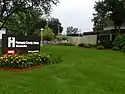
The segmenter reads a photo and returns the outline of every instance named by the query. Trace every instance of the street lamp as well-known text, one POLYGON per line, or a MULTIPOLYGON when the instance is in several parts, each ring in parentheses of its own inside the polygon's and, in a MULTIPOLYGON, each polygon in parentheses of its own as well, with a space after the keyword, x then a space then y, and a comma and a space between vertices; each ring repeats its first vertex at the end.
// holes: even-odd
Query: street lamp
POLYGON ((45 29, 41 28, 40 31, 41 29, 40 34, 41 38, 42 36, 41 41, 41 47, 43 44, 43 30, 45 29))

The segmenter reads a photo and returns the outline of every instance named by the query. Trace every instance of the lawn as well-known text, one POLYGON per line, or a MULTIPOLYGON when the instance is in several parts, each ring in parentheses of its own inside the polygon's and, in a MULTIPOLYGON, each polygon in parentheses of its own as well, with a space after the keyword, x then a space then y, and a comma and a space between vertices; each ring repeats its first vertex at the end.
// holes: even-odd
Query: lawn
POLYGON ((106 51, 97 50, 91 49, 87 49, 75 47, 46 46, 42 47, 41 46, 41 51, 51 53, 57 56, 61 56, 63 60, 63 62, 59 64, 51 65, 38 69, 33 70, 31 71, 18 73, 12 72, 0 71, 0 94, 125 94, 125 53, 120 52, 106 51))

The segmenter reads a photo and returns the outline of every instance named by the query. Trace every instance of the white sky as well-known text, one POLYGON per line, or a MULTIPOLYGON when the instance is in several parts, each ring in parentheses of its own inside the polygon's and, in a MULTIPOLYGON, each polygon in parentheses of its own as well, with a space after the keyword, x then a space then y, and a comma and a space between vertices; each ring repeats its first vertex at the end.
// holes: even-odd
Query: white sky
POLYGON ((68 26, 73 26, 80 29, 85 32, 88 31, 92 31, 92 27, 93 25, 91 21, 92 17, 93 18, 92 14, 94 11, 93 7, 94 7, 95 0, 59 0, 60 2, 61 3, 57 5, 59 6, 54 6, 53 9, 51 16, 59 19, 62 24, 63 28, 64 26, 64 32, 68 26))

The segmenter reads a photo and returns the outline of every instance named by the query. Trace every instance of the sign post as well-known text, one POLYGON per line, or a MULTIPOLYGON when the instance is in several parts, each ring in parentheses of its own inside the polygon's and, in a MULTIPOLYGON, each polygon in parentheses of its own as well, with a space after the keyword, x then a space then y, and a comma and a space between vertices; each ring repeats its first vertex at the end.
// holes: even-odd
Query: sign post
POLYGON ((2 53, 5 54, 20 54, 27 53, 36 52, 40 52, 40 45, 41 37, 39 36, 13 36, 5 35, 6 34, 2 35, 2 53))

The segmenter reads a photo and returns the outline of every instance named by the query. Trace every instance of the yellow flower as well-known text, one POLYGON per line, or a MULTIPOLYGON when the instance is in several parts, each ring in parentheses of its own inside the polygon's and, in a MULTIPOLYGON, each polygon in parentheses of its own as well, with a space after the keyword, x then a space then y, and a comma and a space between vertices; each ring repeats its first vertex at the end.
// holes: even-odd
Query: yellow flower
POLYGON ((48 54, 47 57, 50 57, 48 54))
POLYGON ((3 59, 3 57, 0 58, 1 59, 3 59))

